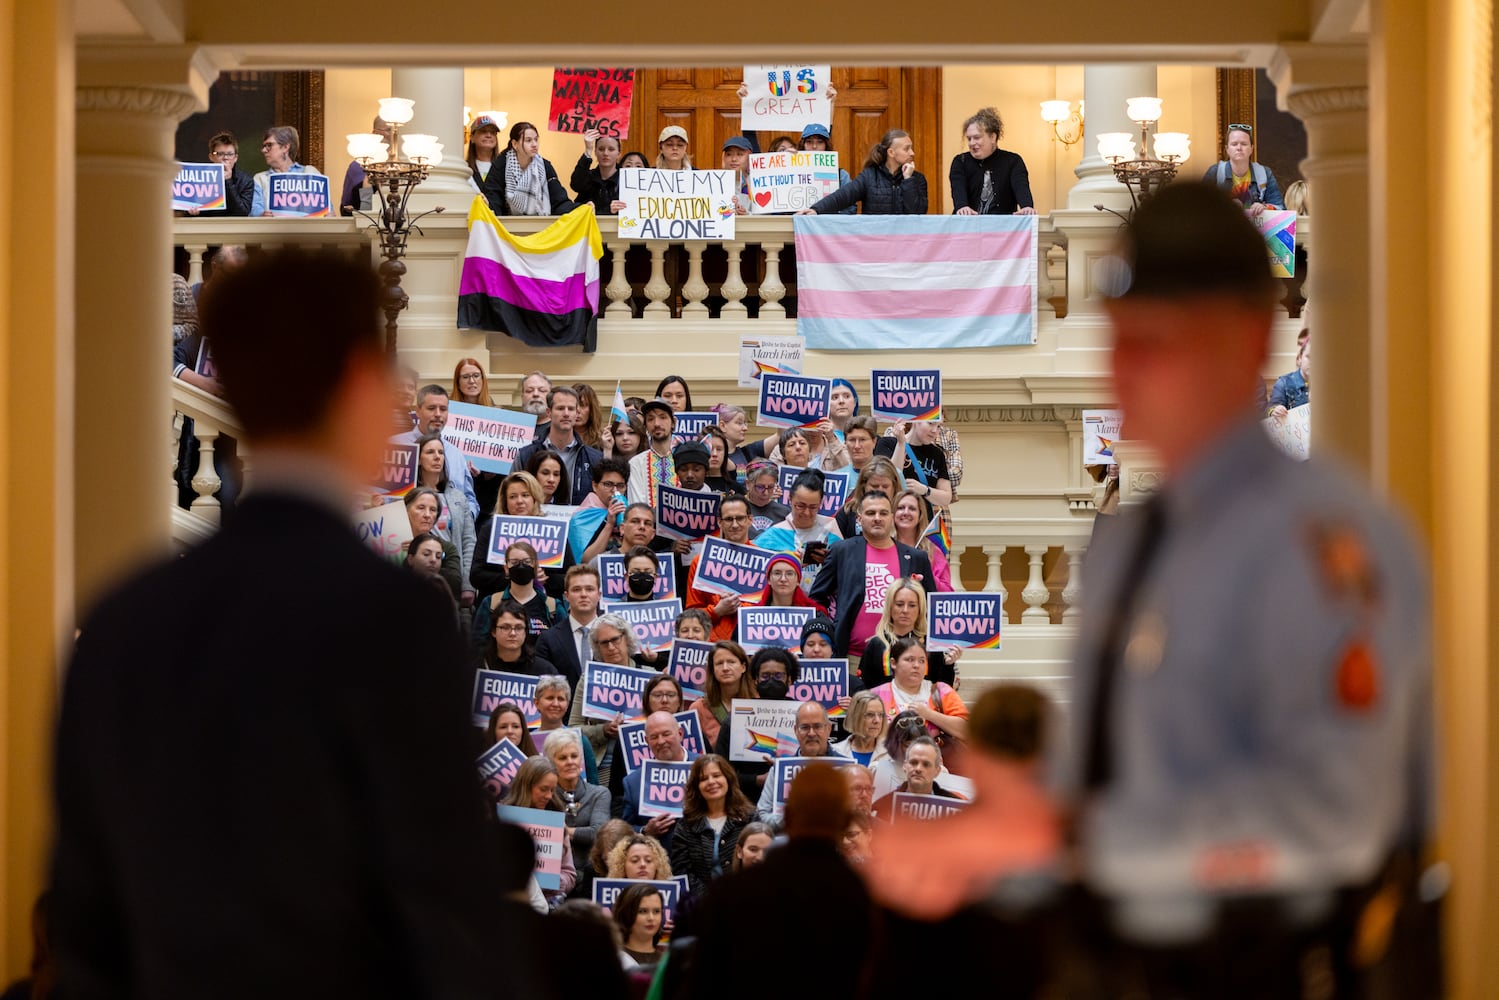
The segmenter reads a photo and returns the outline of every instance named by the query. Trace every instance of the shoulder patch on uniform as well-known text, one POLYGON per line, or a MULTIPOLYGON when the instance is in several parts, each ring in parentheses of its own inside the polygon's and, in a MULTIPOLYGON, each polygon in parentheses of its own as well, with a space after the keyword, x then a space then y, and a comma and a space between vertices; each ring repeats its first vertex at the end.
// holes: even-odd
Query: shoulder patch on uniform
POLYGON ((1312 523, 1309 528, 1309 540, 1321 578, 1330 595, 1336 600, 1349 600, 1367 608, 1377 604, 1379 597, 1379 586, 1373 559, 1362 533, 1348 527, 1324 521, 1312 523))
POLYGON ((1377 704, 1380 694, 1379 671, 1372 651, 1362 637, 1355 637, 1347 646, 1338 664, 1335 681, 1337 702, 1350 711, 1360 712, 1369 710, 1377 704))

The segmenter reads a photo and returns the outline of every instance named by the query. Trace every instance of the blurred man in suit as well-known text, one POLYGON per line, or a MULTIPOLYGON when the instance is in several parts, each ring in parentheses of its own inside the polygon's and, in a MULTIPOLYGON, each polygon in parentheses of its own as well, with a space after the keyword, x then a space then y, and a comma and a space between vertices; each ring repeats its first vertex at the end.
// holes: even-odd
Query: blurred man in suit
MULTIPOLYGON (((388 429, 390 390, 377 313, 379 283, 367 264, 346 257, 290 251, 257 258, 204 293, 203 314, 218 373, 255 455, 253 482, 233 523, 186 557, 146 570, 100 602, 84 624, 66 684, 57 742, 53 930, 61 994, 79 1000, 96 997, 480 997, 497 989, 482 948, 501 938, 530 952, 527 932, 501 898, 469 751, 468 700, 470 682, 448 604, 429 587, 373 555, 349 528, 349 497, 370 479, 388 429)), ((520 967, 505 977, 516 995, 551 995, 520 967)))

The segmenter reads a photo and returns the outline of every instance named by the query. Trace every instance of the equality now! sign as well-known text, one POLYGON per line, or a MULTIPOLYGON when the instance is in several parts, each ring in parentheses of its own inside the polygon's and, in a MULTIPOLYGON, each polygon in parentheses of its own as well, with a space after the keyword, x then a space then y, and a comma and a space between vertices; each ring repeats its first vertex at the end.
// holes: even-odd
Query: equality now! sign
POLYGON ((754 652, 771 645, 787 649, 800 648, 802 626, 815 615, 816 609, 811 607, 771 607, 741 606, 738 610, 738 643, 747 651, 754 652))
POLYGON ((330 215, 329 179, 324 176, 307 173, 269 173, 269 195, 267 209, 273 217, 326 217, 330 215))
POLYGON ((673 447, 689 441, 700 441, 705 428, 718 425, 719 415, 713 412, 684 411, 676 414, 672 435, 673 447))
POLYGON ((1001 647, 1002 629, 1005 615, 1003 607, 1004 595, 993 593, 933 593, 928 595, 928 634, 926 649, 933 651, 957 648, 997 649, 1001 647))
POLYGON ((846 715, 846 711, 839 703, 840 699, 848 696, 850 687, 849 664, 847 659, 816 659, 804 658, 800 660, 797 683, 790 685, 788 697, 799 703, 815 701, 826 707, 830 718, 840 718, 846 715))
POLYGON ((510 473, 519 450, 533 441, 536 415, 453 401, 449 405, 448 421, 442 432, 443 438, 464 454, 479 471, 501 474, 510 473))
POLYGON ((941 370, 875 370, 871 372, 872 395, 871 408, 873 417, 879 421, 928 421, 941 419, 941 370))
MULTIPOLYGON (((818 513, 824 516, 835 516, 845 503, 849 485, 847 473, 840 471, 819 471, 823 477, 823 493, 818 513)), ((807 470, 799 467, 782 466, 778 473, 781 492, 781 502, 789 507, 792 489, 797 477, 807 470)))
MULTIPOLYGON (((624 748, 626 773, 632 772, 653 756, 645 737, 645 721, 633 721, 621 724, 618 730, 620 745, 624 748)), ((674 714, 682 736, 682 744, 689 761, 705 753, 705 741, 700 722, 695 709, 674 714)))
POLYGON ((546 568, 555 568, 563 566, 568 530, 568 521, 541 517, 521 517, 502 515, 494 518, 488 554, 489 562, 504 564, 506 549, 513 543, 523 541, 528 543, 536 550, 538 566, 546 568))
POLYGON ((768 563, 777 554, 754 546, 735 543, 713 536, 706 537, 693 584, 695 590, 726 596, 733 595, 742 596, 757 595, 765 589, 768 563))
POLYGON ((757 421, 760 426, 785 428, 813 426, 829 416, 831 380, 797 375, 764 373, 761 377, 757 421))
POLYGON ((629 601, 605 604, 604 611, 622 616, 633 626, 642 645, 647 650, 653 652, 667 647, 673 639, 676 619, 681 615, 682 603, 679 599, 638 602, 629 601))
POLYGON ((777 816, 782 815, 792 782, 801 771, 810 766, 825 766, 842 767, 858 764, 853 759, 835 755, 816 757, 781 757, 772 764, 772 775, 766 779, 772 783, 772 802, 774 811, 777 816))
POLYGON ((598 719, 612 719, 617 713, 633 720, 643 715, 643 692, 647 683, 658 674, 654 671, 591 661, 585 665, 583 676, 584 690, 582 710, 586 717, 598 719))
MULTIPOLYGON (((605 553, 598 556, 598 566, 602 581, 601 596, 604 603, 624 601, 628 595, 628 586, 624 555, 616 553, 605 553)), ((675 553, 668 552, 657 554, 657 575, 653 597, 657 599, 669 599, 675 597, 675 553)))
POLYGON ((493 801, 498 802, 503 799, 520 765, 527 759, 527 755, 508 739, 504 739, 478 758, 477 765, 481 781, 490 795, 493 801))
POLYGON ((655 515, 658 533, 668 538, 677 539, 696 540, 717 531, 719 495, 715 493, 694 491, 662 484, 657 489, 655 515))
POLYGON ((535 706, 535 693, 538 677, 490 670, 478 670, 476 674, 472 700, 472 721, 475 726, 487 726, 490 714, 502 702, 511 702, 517 705, 525 715, 528 727, 534 728, 540 723, 540 716, 535 706))
POLYGON ((688 761, 663 761, 650 759, 642 762, 642 773, 637 808, 641 816, 656 816, 661 815, 681 818, 685 793, 692 764, 688 761))
POLYGON ((619 198, 624 204, 618 215, 618 234, 621 239, 730 240, 734 239, 735 199, 738 189, 734 171, 716 170, 662 170, 630 168, 619 171, 619 198))
POLYGON ((620 895, 632 885, 649 885, 661 892, 663 908, 663 921, 668 922, 672 921, 675 907, 679 897, 685 895, 686 889, 677 881, 668 881, 603 878, 597 878, 593 880, 592 901, 612 914, 612 908, 620 895))
POLYGON ((225 171, 222 163, 179 163, 179 171, 172 183, 172 210, 220 210, 226 206, 225 171))
POLYGON ((681 639, 673 639, 669 654, 666 672, 672 675, 684 689, 684 704, 702 695, 710 668, 710 660, 714 643, 681 639))

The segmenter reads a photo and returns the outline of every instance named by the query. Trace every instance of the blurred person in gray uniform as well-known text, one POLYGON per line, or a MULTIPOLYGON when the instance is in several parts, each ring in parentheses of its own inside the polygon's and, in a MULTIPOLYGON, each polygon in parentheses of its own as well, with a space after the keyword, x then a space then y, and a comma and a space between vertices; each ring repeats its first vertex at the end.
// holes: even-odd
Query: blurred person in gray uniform
POLYGON ((1241 390, 1264 364, 1277 295, 1262 240, 1239 207, 1210 185, 1174 184, 1140 207, 1102 281, 1114 332, 1113 375, 1126 437, 1150 443, 1167 473, 1163 489, 1099 537, 1086 566, 1086 604, 1074 669, 1071 754, 1061 769, 1062 787, 1075 821, 1083 950, 1099 974, 1096 995, 1164 997, 1302 997, 1307 975, 1318 974, 1336 996, 1361 996, 1366 983, 1352 943, 1371 933, 1372 900, 1404 859, 1418 856, 1432 829, 1432 745, 1429 611, 1424 562, 1400 520, 1362 484, 1320 458, 1302 464, 1282 454, 1263 433, 1241 390))

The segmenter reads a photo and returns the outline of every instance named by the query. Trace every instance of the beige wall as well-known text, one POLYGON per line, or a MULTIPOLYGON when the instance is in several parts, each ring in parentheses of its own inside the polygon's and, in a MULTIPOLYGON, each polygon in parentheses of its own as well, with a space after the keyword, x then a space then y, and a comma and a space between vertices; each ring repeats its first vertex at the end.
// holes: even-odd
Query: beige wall
POLYGON ((381 98, 393 96, 390 91, 391 71, 387 68, 377 69, 350 69, 330 70, 325 73, 324 105, 325 157, 324 171, 339 185, 349 159, 346 152, 346 134, 369 132, 381 98))

